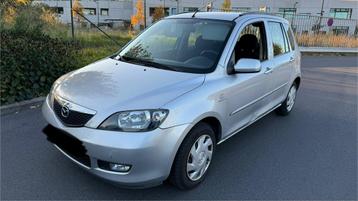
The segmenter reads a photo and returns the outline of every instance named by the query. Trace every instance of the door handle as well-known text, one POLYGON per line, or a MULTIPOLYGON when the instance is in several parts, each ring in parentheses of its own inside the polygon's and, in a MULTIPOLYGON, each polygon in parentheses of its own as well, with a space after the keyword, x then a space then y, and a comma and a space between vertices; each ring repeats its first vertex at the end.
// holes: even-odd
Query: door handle
POLYGON ((295 61, 295 58, 294 57, 290 57, 289 63, 290 61, 290 63, 295 61))
POLYGON ((272 67, 267 67, 265 72, 263 73, 266 74, 272 73, 273 70, 272 67))

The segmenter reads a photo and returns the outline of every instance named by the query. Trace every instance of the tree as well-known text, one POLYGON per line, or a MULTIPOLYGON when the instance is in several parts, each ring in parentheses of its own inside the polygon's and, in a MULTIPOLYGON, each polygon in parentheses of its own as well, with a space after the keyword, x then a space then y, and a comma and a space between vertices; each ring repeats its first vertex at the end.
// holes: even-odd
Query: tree
POLYGON ((131 26, 133 27, 137 25, 144 25, 144 16, 143 1, 141 0, 137 0, 135 8, 136 8, 136 12, 134 16, 133 14, 131 17, 131 26))
POLYGON ((32 0, 2 0, 0 4, 0 11, 1 21, 5 23, 6 24, 10 24, 14 23, 14 21, 20 9, 24 9, 22 8, 31 4, 32 0))
POLYGON ((81 22, 82 18, 79 14, 83 15, 83 7, 81 3, 80 4, 79 0, 74 0, 73 3, 72 7, 73 11, 72 10, 73 15, 77 20, 78 23, 81 22))
POLYGON ((224 2, 223 2, 221 7, 222 11, 227 12, 229 12, 231 9, 231 0, 224 0, 224 2))
POLYGON ((154 12, 152 16, 152 21, 155 22, 163 18, 165 15, 164 7, 160 6, 162 7, 156 7, 154 10, 154 12))

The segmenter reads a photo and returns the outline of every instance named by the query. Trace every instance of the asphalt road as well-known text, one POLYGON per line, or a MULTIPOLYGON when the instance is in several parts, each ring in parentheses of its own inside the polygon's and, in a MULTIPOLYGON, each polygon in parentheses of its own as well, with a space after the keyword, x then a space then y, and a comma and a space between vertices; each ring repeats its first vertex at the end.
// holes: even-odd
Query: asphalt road
POLYGON ((272 113, 224 143, 218 146, 217 151, 207 178, 200 186, 190 191, 180 191, 168 184, 144 190, 130 190, 120 188, 88 174, 70 161, 47 142, 41 130, 46 124, 38 108, 26 110, 19 113, 6 115, 1 117, 1 199, 62 199, 214 199, 254 199, 277 200, 292 199, 357 200, 357 84, 358 70, 357 57, 328 57, 304 57, 302 63, 304 77, 293 113, 286 117, 280 117, 272 113))

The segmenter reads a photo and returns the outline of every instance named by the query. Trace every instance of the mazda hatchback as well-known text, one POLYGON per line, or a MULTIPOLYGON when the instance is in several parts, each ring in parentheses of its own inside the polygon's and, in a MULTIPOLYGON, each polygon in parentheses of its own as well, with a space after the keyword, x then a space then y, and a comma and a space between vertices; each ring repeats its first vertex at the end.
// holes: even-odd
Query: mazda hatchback
POLYGON ((79 166, 97 176, 124 186, 137 188, 157 185, 167 179, 180 189, 190 189, 202 182, 207 174, 216 151, 216 146, 267 114, 274 110, 281 115, 287 115, 293 110, 297 91, 300 85, 300 54, 288 21, 282 18, 264 14, 252 13, 247 14, 212 12, 199 12, 182 14, 168 17, 154 24, 129 43, 114 55, 64 75, 55 82, 42 108, 43 114, 49 125, 43 129, 48 139, 61 152, 79 166))

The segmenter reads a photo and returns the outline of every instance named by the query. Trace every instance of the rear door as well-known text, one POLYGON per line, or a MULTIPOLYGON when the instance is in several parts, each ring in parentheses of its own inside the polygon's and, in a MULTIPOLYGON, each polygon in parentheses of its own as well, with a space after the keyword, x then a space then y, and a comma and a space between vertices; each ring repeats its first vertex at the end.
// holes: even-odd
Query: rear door
POLYGON ((294 53, 287 37, 284 25, 281 21, 268 20, 267 23, 267 29, 269 33, 270 37, 269 44, 271 46, 270 50, 273 57, 272 56, 273 65, 271 71, 269 72, 271 75, 270 85, 271 91, 270 99, 268 103, 269 107, 273 107, 279 104, 283 101, 286 96, 286 92, 290 86, 289 80, 293 70, 294 70, 293 64, 294 60, 294 53))

